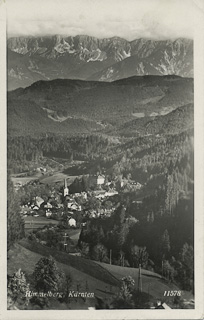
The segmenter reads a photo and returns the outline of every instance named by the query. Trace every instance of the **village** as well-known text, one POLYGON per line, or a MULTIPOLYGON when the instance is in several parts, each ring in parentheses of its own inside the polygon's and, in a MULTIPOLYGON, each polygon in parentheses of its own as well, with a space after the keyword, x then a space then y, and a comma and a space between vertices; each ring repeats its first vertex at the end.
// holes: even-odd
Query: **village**
MULTIPOLYGON (((66 178, 64 179, 63 184, 60 189, 59 188, 52 187, 52 191, 49 197, 44 198, 40 195, 34 196, 30 202, 20 204, 20 212, 23 216, 25 223, 25 229, 28 231, 41 228, 49 224, 57 225, 62 223, 69 228, 80 228, 85 226, 87 220, 101 217, 110 217, 117 203, 119 194, 124 191, 127 185, 135 190, 140 190, 143 186, 138 182, 132 181, 128 181, 125 179, 121 179, 117 181, 109 181, 104 174, 94 174, 86 176, 86 183, 88 183, 89 187, 87 191, 82 191, 80 186, 78 192, 70 192, 71 187, 69 186, 66 178)), ((18 185, 17 191, 23 187, 18 185)), ((81 184, 83 180, 79 180, 81 184)))

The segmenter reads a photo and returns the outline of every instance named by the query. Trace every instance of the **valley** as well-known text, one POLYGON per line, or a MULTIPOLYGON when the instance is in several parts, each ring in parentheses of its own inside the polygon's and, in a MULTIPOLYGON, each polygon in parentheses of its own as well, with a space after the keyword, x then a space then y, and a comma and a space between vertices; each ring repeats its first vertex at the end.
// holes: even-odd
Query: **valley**
POLYGON ((194 110, 193 99, 193 79, 171 75, 166 76, 148 76, 132 77, 111 82, 106 82, 59 79, 48 81, 38 81, 28 87, 8 92, 8 143, 7 147, 8 165, 8 243, 10 255, 8 262, 8 270, 10 278, 17 267, 22 269, 32 290, 36 290, 35 273, 39 261, 50 264, 55 263, 61 277, 67 277, 63 287, 63 299, 54 299, 50 301, 31 298, 28 309, 86 309, 90 308, 109 309, 119 308, 118 303, 126 282, 131 280, 131 298, 122 300, 121 306, 128 304, 128 308, 157 308, 157 299, 171 308, 194 308, 193 296, 194 280, 193 260, 194 230, 193 193, 194 180, 193 163, 194 110), (69 299, 69 292, 86 290, 88 282, 88 292, 94 293, 95 299, 69 299), (164 297, 165 292, 179 292, 179 297, 164 297), (32 260, 32 267, 25 261, 32 260), (15 233, 18 244, 12 238, 15 233), (142 290, 139 284, 139 276, 142 283, 142 290), (79 283, 85 287, 79 289, 79 283))

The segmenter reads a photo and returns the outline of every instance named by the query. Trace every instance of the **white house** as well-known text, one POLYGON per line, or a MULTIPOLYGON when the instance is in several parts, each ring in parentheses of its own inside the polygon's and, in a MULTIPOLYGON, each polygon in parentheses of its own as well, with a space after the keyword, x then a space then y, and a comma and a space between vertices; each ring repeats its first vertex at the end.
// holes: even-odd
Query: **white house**
POLYGON ((51 204, 48 202, 47 202, 44 207, 44 208, 51 209, 53 207, 52 204, 51 204))
POLYGON ((38 207, 40 207, 41 205, 44 201, 41 197, 37 196, 36 195, 35 202, 38 207))
POLYGON ((82 192, 81 195, 86 201, 87 199, 87 193, 86 192, 82 192))
POLYGON ((71 206, 71 210, 80 211, 81 211, 81 206, 77 204, 74 204, 71 206))
POLYGON ((39 210, 39 207, 37 205, 33 205, 32 208, 34 210, 39 210))
POLYGON ((70 218, 68 222, 68 225, 71 227, 76 227, 76 220, 74 218, 70 218))
POLYGON ((47 210, 46 213, 46 217, 50 217, 52 214, 52 212, 47 210))
POLYGON ((98 175, 97 178, 97 185, 101 185, 104 184, 105 180, 105 177, 102 175, 98 175))
POLYGON ((89 175, 89 180, 91 184, 95 186, 97 185, 100 186, 98 185, 103 185, 105 181, 105 176, 101 175, 91 175, 90 177, 89 175))
POLYGON ((76 211, 81 211, 81 205, 79 205, 76 201, 72 201, 72 200, 68 202, 67 205, 68 209, 70 209, 76 211))
POLYGON ((113 196, 119 193, 115 190, 109 190, 111 191, 107 191, 105 194, 105 196, 110 197, 111 196, 113 196))
POLYGON ((106 191, 104 190, 97 190, 93 191, 94 196, 99 199, 105 198, 105 195, 106 191))

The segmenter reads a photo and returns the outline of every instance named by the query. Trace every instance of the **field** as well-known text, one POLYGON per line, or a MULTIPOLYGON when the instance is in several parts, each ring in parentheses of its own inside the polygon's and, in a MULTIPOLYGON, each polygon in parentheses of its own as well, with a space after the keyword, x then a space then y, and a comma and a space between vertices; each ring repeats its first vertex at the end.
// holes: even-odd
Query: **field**
POLYGON ((36 174, 36 175, 21 177, 19 175, 11 176, 11 179, 14 185, 14 186, 18 184, 21 184, 22 186, 25 185, 30 182, 39 178, 40 174, 36 174))
POLYGON ((70 239, 71 239, 77 242, 79 238, 81 230, 79 229, 69 229, 68 232, 70 239))
MULTIPOLYGON (((172 284, 170 284, 164 281, 160 275, 150 271, 142 269, 142 291, 148 293, 157 299, 162 300, 164 297, 164 291, 170 290, 179 290, 177 289, 179 288, 172 284)), ((138 283, 138 268, 134 268, 124 267, 106 264, 104 263, 98 263, 106 269, 117 278, 120 279, 126 276, 130 276, 135 280, 135 284, 137 287, 138 283)))
POLYGON ((23 247, 31 251, 42 255, 47 257, 51 255, 59 262, 70 266, 94 278, 104 282, 108 285, 118 286, 120 285, 120 281, 113 275, 107 270, 93 261, 75 256, 69 255, 68 253, 59 251, 55 249, 47 247, 33 241, 29 241, 29 240, 24 239, 20 241, 20 243, 23 247))
POLYGON ((70 185, 76 177, 77 176, 70 176, 65 174, 61 172, 57 172, 53 174, 53 175, 45 177, 46 178, 41 179, 41 183, 46 184, 63 183, 64 179, 67 179, 67 184, 70 185))
MULTIPOLYGON (((164 297, 164 292, 170 290, 180 290, 176 285, 168 282, 163 279, 161 275, 155 273, 144 269, 142 269, 142 290, 157 299, 166 302, 166 303, 171 305, 172 301, 172 297, 164 297)), ((131 268, 112 265, 111 265, 104 263, 96 262, 102 266, 118 279, 120 279, 128 275, 132 277, 135 281, 135 285, 137 286, 138 282, 138 270, 140 269, 135 268, 131 268)), ((194 299, 193 295, 190 292, 186 291, 182 291, 181 290, 182 294, 181 298, 187 301, 194 299)), ((193 306, 191 305, 191 307, 195 307, 193 306)))
POLYGON ((25 230, 30 229, 36 229, 44 227, 46 225, 50 225, 48 224, 54 225, 58 225, 59 223, 59 221, 51 219, 48 219, 44 217, 38 217, 26 216, 28 217, 24 217, 25 225, 25 230))

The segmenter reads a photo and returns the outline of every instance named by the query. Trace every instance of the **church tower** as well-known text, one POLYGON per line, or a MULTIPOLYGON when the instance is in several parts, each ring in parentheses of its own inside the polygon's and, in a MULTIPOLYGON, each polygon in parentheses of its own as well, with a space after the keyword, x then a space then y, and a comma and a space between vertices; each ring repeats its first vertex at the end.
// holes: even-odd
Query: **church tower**
POLYGON ((68 195, 69 194, 69 190, 67 186, 67 181, 65 178, 64 183, 64 197, 68 195))

